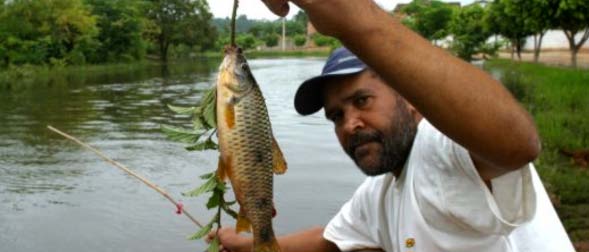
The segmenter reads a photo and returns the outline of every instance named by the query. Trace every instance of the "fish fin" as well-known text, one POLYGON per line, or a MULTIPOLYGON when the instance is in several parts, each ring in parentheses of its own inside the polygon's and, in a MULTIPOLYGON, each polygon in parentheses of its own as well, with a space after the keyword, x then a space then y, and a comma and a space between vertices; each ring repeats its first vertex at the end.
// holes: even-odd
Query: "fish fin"
POLYGON ((228 128, 231 129, 235 126, 235 116, 234 105, 232 104, 227 104, 225 107, 225 122, 228 128))
POLYGON ((286 172, 287 168, 287 164, 276 140, 273 135, 272 140, 272 144, 273 164, 273 170, 275 174, 283 174, 286 172))
POLYGON ((227 177, 227 172, 226 167, 224 163, 223 158, 220 156, 219 156, 217 172, 216 173, 217 177, 222 181, 225 181, 227 177))
POLYGON ((275 237, 271 237, 273 238, 268 242, 260 243, 256 243, 255 242, 253 251, 256 252, 280 252, 281 250, 276 238, 275 237))
POLYGON ((243 231, 247 232, 251 232, 251 224, 250 220, 246 217, 245 212, 241 206, 240 208, 236 225, 236 233, 239 233, 243 231))

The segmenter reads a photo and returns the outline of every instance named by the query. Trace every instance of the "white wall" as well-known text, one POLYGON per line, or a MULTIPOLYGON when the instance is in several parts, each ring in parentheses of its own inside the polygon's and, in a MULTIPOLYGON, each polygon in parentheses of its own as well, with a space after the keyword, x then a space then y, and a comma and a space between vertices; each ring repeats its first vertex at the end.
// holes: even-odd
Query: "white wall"
MULTIPOLYGON (((550 30, 544 35, 542 43, 542 49, 569 49, 568 41, 563 31, 561 30, 550 30)), ((529 50, 533 50, 534 44, 533 37, 528 37, 527 42, 524 49, 529 50)), ((582 35, 582 32, 579 32, 576 37, 576 41, 579 41, 582 35)), ((589 48, 589 41, 586 41, 582 47, 583 48, 589 48)))

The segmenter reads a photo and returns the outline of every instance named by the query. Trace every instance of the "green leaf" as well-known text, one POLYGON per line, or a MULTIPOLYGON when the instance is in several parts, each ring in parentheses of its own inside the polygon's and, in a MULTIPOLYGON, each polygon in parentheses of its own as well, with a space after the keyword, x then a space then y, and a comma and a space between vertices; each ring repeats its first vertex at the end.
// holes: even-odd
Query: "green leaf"
POLYGON ((216 100, 216 86, 213 86, 211 89, 207 90, 203 97, 200 104, 202 108, 204 104, 205 105, 208 104, 216 100))
POLYGON ((216 87, 212 87, 214 88, 209 89, 205 95, 204 95, 199 107, 203 108, 202 109, 202 116, 207 125, 211 128, 216 128, 216 87))
POLYGON ((195 115, 192 121, 193 123, 193 128, 196 130, 206 130, 210 129, 206 123, 206 122, 202 116, 203 115, 195 115))
POLYGON ((215 237, 211 243, 210 243, 208 248, 207 251, 210 252, 219 252, 219 242, 218 237, 215 237))
POLYGON ((190 240, 194 240, 203 238, 206 235, 212 230, 213 223, 212 222, 204 226, 197 232, 188 238, 190 240))
POLYGON ((221 192, 224 193, 226 191, 227 187, 225 183, 221 181, 218 181, 216 188, 217 189, 221 192))
POLYGON ((194 145, 185 147, 187 150, 192 151, 212 150, 214 150, 218 149, 218 145, 213 141, 210 138, 205 141, 203 141, 194 145))
POLYGON ((207 124, 212 128, 216 128, 216 105, 213 103, 209 103, 211 104, 207 104, 203 112, 203 116, 207 124))
POLYGON ((212 173, 207 173, 200 176, 201 179, 206 179, 204 180, 209 179, 215 174, 215 173, 216 172, 210 172, 212 173))
POLYGON ((172 140, 191 144, 197 142, 203 133, 204 132, 198 132, 193 130, 189 130, 181 128, 168 125, 161 125, 161 129, 164 134, 166 134, 167 137, 172 140))
POLYGON ((222 193, 221 193, 218 191, 214 191, 213 195, 210 197, 206 205, 207 208, 210 209, 214 208, 215 207, 219 206, 222 198, 222 193))
POLYGON ((171 110, 178 114, 181 114, 192 115, 195 113, 196 109, 196 107, 185 107, 175 106, 168 104, 167 103, 167 107, 171 110))
POLYGON ((217 180, 216 178, 212 178, 208 180, 205 183, 196 189, 192 191, 185 193, 183 193, 184 196, 195 197, 196 197, 206 192, 212 191, 216 186, 217 184, 217 180))

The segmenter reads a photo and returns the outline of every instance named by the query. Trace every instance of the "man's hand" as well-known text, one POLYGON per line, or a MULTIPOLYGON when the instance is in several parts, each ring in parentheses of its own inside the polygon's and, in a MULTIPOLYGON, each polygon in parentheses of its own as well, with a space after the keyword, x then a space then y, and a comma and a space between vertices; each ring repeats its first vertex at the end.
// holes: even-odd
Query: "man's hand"
POLYGON ((218 237, 220 244, 220 251, 227 252, 250 252, 253 245, 253 241, 252 238, 245 237, 240 235, 236 233, 235 229, 231 228, 222 228, 218 230, 214 230, 209 233, 206 238, 206 242, 209 243, 216 237, 218 237))
POLYGON ((282 17, 286 16, 288 14, 289 10, 288 0, 262 0, 267 7, 275 14, 282 17))

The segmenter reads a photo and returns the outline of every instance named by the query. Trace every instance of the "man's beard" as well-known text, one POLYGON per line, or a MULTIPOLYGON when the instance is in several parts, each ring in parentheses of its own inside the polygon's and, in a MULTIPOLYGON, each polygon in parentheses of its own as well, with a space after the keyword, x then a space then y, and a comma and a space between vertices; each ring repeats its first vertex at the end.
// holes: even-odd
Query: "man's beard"
POLYGON ((373 176, 383 174, 388 172, 401 171, 409 155, 417 130, 416 123, 404 103, 401 101, 396 110, 396 115, 393 116, 391 125, 388 130, 388 135, 378 130, 366 130, 360 131, 351 136, 345 149, 346 153, 353 159, 356 164, 366 175, 373 176), (375 142, 381 145, 378 155, 378 162, 368 165, 360 163, 354 154, 357 147, 363 144, 375 142))

